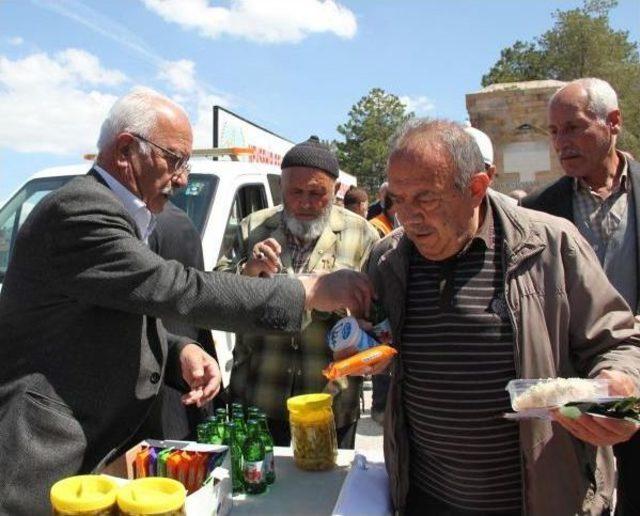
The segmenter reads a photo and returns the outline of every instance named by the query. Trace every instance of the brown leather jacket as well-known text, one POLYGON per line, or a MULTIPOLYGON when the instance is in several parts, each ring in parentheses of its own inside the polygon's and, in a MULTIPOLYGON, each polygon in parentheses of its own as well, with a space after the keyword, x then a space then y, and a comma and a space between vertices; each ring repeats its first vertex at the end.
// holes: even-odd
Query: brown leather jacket
MULTIPOLYGON (((504 231, 502 250, 505 274, 504 287, 514 332, 514 350, 516 373, 519 378, 570 377, 592 377, 607 368, 624 371, 640 382, 640 333, 634 330, 634 318, 624 300, 609 283, 591 248, 574 226, 565 220, 507 204, 489 193, 489 202, 504 231)), ((611 507, 614 484, 613 456, 610 447, 597 448, 574 438, 561 427, 546 420, 520 421, 520 444, 522 453, 524 513, 530 515, 598 514, 611 507)), ((399 348, 404 318, 406 285, 411 244, 400 227, 378 244, 372 252, 368 271, 390 319, 395 346, 399 348)), ((403 370, 402 357, 399 353, 392 366, 392 378, 385 418, 384 450, 393 503, 398 514, 403 514, 409 485, 409 445, 402 399, 403 370)))

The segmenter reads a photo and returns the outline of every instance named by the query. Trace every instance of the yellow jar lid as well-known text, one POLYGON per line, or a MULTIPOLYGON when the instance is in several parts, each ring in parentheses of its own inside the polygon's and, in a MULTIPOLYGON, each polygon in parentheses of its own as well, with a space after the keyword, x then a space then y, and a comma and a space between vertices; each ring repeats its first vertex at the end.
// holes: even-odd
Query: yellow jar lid
POLYGON ((332 396, 327 393, 318 393, 316 394, 309 394, 292 397, 287 400, 287 404, 288 410, 292 412, 305 413, 324 409, 331 408, 332 404, 332 396))
POLYGON ((50 498, 52 506, 57 510, 63 512, 84 512, 102 510, 110 507, 115 503, 118 486, 115 481, 107 477, 99 475, 81 475, 65 478, 55 483, 50 490, 50 498))
POLYGON ((178 510, 184 506, 186 495, 185 487, 178 481, 170 478, 154 477, 148 477, 134 480, 120 489, 117 495, 117 500, 118 506, 122 511, 135 514, 151 515, 178 510))

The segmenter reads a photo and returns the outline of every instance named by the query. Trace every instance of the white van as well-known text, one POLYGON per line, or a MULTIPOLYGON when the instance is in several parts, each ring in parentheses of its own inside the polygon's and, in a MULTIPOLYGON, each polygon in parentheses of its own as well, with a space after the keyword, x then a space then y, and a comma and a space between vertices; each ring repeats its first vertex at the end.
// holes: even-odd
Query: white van
MULTIPOLYGON (((246 138, 237 141, 224 140, 227 144, 240 143, 252 149, 252 154, 246 154, 246 148, 223 150, 194 150, 192 158, 188 185, 175 193, 171 201, 187 213, 200 233, 202 240, 205 270, 212 270, 221 256, 229 251, 236 241, 240 221, 252 212, 281 203, 279 162, 292 143, 240 118, 241 127, 250 125, 253 132, 265 132, 271 140, 279 139, 277 152, 270 151, 268 159, 264 159, 264 136, 259 147, 249 143, 246 138), (249 160, 256 156, 256 148, 261 161, 273 161, 273 165, 249 160), (210 157, 215 154, 216 160, 210 157)), ((31 210, 44 196, 63 185, 74 177, 88 172, 91 166, 88 162, 80 164, 45 169, 33 175, 0 209, 0 288, 6 272, 13 243, 19 229, 31 210)), ((224 332, 212 331, 225 385, 228 385, 235 335, 224 332)), ((225 116, 225 124, 213 124, 228 133, 233 114, 218 107, 225 116)), ((341 171, 339 180, 344 188, 356 183, 355 178, 341 171)), ((240 134, 236 124, 234 134, 240 134)))

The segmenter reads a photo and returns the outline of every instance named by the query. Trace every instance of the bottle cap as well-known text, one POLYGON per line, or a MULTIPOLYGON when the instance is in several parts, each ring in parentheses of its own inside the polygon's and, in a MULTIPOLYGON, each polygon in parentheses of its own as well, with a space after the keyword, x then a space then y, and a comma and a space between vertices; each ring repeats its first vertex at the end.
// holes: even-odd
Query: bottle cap
POLYGON ((170 478, 150 477, 134 480, 119 490, 117 497, 118 506, 122 511, 133 514, 150 515, 180 510, 184 505, 186 497, 185 487, 178 481, 170 478))
POLYGON ((287 407, 290 412, 306 413, 318 410, 321 410, 332 407, 332 396, 327 393, 319 393, 315 394, 309 394, 292 397, 287 400, 287 407))
POLYGON ((77 513, 106 509, 114 505, 116 498, 116 493, 118 487, 115 481, 107 477, 100 475, 81 475, 63 479, 55 483, 50 490, 50 498, 52 506, 57 510, 61 512, 77 513))

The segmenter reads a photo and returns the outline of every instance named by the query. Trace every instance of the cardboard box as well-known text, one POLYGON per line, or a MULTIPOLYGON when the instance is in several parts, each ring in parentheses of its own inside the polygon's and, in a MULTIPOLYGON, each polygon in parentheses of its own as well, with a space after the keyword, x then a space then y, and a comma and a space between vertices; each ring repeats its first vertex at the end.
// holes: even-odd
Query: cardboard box
MULTIPOLYGON (((231 512, 232 503, 230 469, 231 465, 230 457, 227 453, 220 467, 215 468, 203 486, 187 496, 185 507, 187 516, 226 516, 231 512)), ((123 455, 104 468, 101 473, 114 477, 123 485, 134 478, 134 462, 137 454, 143 446, 150 446, 160 448, 172 448, 179 450, 207 453, 218 453, 227 451, 227 446, 203 444, 187 441, 165 440, 154 440, 150 439, 141 442, 130 449, 123 455)))

